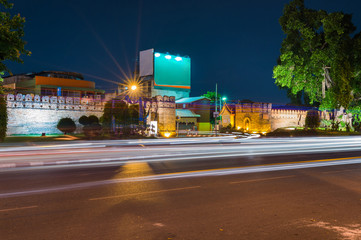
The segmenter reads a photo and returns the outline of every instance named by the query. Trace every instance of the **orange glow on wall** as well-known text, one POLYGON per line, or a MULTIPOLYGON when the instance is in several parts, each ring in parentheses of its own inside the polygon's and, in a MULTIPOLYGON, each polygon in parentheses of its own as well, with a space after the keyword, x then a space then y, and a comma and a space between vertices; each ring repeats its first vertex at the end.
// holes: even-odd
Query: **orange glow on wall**
POLYGON ((58 78, 39 76, 35 76, 35 85, 52 85, 62 87, 66 87, 85 88, 95 88, 95 83, 90 81, 80 80, 68 79, 62 78, 58 78))

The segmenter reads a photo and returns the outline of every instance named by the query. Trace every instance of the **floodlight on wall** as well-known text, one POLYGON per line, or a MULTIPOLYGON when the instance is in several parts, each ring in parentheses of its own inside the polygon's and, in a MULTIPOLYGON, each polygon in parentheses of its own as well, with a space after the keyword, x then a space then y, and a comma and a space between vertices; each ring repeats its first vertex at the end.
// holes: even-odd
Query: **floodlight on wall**
POLYGON ((180 57, 176 57, 175 60, 177 61, 181 61, 183 59, 180 57))
POLYGON ((165 58, 169 60, 171 59, 171 56, 170 55, 166 55, 165 58))
POLYGON ((160 57, 160 53, 155 53, 154 56, 156 57, 160 57))

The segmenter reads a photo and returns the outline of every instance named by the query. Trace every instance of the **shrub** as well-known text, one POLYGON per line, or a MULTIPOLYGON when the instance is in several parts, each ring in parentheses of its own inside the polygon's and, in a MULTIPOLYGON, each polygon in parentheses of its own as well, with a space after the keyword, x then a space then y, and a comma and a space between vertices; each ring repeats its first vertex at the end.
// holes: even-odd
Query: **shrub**
POLYGON ((3 142, 6 136, 7 126, 8 117, 7 114, 6 100, 5 100, 4 96, 0 96, 0 142, 3 142))
POLYGON ((320 125, 326 128, 326 129, 330 129, 332 124, 332 120, 330 120, 322 119, 321 122, 322 124, 320 125))
POLYGON ((305 123, 305 126, 309 128, 314 129, 320 126, 320 120, 318 111, 314 110, 311 110, 307 112, 305 123))
POLYGON ((85 136, 90 137, 95 137, 101 135, 102 132, 102 128, 100 124, 98 123, 93 123, 88 125, 87 125, 83 127, 83 131, 85 135, 85 136))
POLYGON ((61 119, 60 119, 57 125, 57 128, 65 134, 69 133, 73 133, 76 129, 76 126, 74 121, 70 118, 63 118, 61 119))
POLYGON ((332 130, 334 131, 338 131, 339 129, 340 122, 339 122, 335 120, 333 120, 332 125, 332 130))
POLYGON ((90 115, 88 118, 89 124, 99 124, 99 121, 98 117, 94 115, 90 115))
POLYGON ((84 126, 89 125, 91 123, 89 119, 89 117, 88 117, 84 115, 79 118, 79 123, 83 125, 84 126))

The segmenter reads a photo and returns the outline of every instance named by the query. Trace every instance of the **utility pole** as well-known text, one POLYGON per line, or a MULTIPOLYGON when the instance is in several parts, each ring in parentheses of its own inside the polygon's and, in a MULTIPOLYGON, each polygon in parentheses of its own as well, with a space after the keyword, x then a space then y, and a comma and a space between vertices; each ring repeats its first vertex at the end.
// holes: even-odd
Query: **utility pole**
POLYGON ((216 137, 217 135, 218 126, 218 122, 217 120, 218 116, 217 109, 218 111, 217 106, 218 101, 217 97, 218 99, 217 86, 217 82, 216 84, 216 88, 215 103, 215 113, 216 111, 215 118, 215 127, 216 137))
POLYGON ((218 99, 217 94, 217 82, 216 85, 216 89, 215 102, 216 106, 215 104, 215 112, 217 112, 217 101, 218 103, 217 97, 218 99))

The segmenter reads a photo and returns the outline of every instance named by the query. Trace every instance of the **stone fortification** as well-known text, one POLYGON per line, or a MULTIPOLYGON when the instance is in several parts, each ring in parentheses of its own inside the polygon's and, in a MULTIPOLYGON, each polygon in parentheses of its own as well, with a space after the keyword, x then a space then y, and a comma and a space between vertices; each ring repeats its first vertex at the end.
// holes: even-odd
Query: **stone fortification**
POLYGON ((271 112, 271 120, 270 118, 271 126, 271 130, 273 131, 279 128, 290 127, 304 127, 305 125, 305 121, 307 114, 307 110, 297 110, 277 109, 272 109, 271 112))
POLYGON ((84 115, 87 116, 94 115, 98 117, 101 117, 103 113, 103 104, 100 97, 94 98, 85 98, 54 96, 43 96, 27 94, 27 95, 18 94, 15 96, 12 94, 7 94, 8 126, 7 135, 38 134, 58 134, 62 133, 56 128, 58 121, 62 118, 68 117, 73 119, 77 126, 77 131, 79 131, 81 126, 78 122, 79 118, 84 115))
POLYGON ((176 116, 175 112, 176 106, 175 101, 175 97, 171 96, 172 97, 164 96, 156 96, 150 99, 145 100, 145 109, 149 114, 147 120, 148 125, 152 121, 158 121, 158 134, 163 135, 167 132, 174 135, 176 130, 176 116))
POLYGON ((235 113, 235 125, 238 129, 242 129, 248 132, 269 132, 271 128, 270 119, 271 110, 272 104, 266 103, 242 103, 236 104, 235 113))
MULTIPOLYGON (((315 110, 312 108, 303 107, 283 106, 274 106, 270 103, 241 103, 235 105, 235 127, 239 129, 243 129, 248 132, 268 132, 273 131, 279 128, 292 127, 304 127, 307 114, 308 110, 315 110)), ((318 111, 320 119, 332 119, 330 113, 318 111)))

